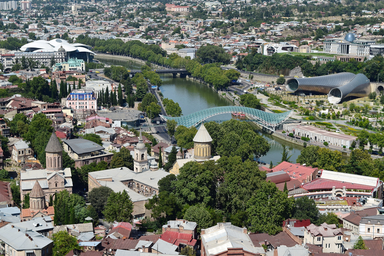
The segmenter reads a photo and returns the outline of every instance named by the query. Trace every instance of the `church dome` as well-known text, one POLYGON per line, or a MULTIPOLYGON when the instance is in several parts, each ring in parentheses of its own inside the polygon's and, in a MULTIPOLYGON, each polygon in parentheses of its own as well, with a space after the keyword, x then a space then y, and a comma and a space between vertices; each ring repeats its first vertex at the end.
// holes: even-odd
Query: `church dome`
POLYGON ((348 33, 345 37, 344 39, 347 41, 352 43, 356 38, 354 34, 352 33, 348 33))
POLYGON ((146 148, 144 143, 143 142, 141 130, 140 129, 139 141, 136 146, 137 149, 144 149, 146 148))
POLYGON ((30 198, 41 198, 45 196, 44 192, 41 187, 38 181, 36 181, 34 186, 32 190, 31 189, 30 198))
POLYGON ((56 135, 55 132, 53 132, 45 149, 46 152, 49 153, 61 153, 63 149, 62 148, 61 144, 56 135))
POLYGON ((205 124, 201 124, 201 125, 198 131, 193 139, 194 142, 201 143, 207 143, 212 142, 212 139, 210 135, 204 125, 205 124))

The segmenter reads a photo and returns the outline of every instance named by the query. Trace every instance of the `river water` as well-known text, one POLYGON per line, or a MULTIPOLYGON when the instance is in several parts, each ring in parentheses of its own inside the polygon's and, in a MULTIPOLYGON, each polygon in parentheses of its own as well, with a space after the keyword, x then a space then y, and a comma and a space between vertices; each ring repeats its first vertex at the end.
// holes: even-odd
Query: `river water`
MULTIPOLYGON (((159 88, 165 98, 171 99, 179 104, 182 110, 183 116, 197 111, 212 107, 232 105, 230 102, 222 98, 213 90, 205 85, 182 78, 175 78, 171 75, 162 75, 163 85, 159 88)), ((289 155, 291 155, 290 161, 295 162, 302 148, 296 145, 277 139, 277 140, 268 135, 263 134, 263 137, 267 140, 270 145, 270 149, 268 153, 260 159, 262 161, 268 164, 272 161, 274 165, 278 164, 281 160, 281 156, 283 149, 282 145, 286 145, 289 150, 289 155)), ((133 61, 128 61, 109 58, 105 58, 96 56, 97 59, 106 64, 113 65, 120 65, 130 69, 140 69, 141 65, 140 63, 133 61)), ((225 114, 217 116, 207 120, 223 121, 231 118, 231 114, 225 114)))

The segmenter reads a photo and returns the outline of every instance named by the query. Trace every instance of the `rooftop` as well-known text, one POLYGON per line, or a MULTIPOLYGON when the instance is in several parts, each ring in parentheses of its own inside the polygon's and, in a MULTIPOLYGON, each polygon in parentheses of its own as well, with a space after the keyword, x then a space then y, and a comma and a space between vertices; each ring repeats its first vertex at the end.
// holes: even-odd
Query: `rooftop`
POLYGON ((195 222, 180 219, 178 220, 171 220, 166 223, 168 224, 163 225, 163 228, 167 228, 168 226, 173 229, 178 229, 180 225, 181 226, 182 226, 184 230, 190 230, 192 231, 196 229, 197 225, 197 223, 195 222))
POLYGON ((83 139, 72 139, 70 140, 64 140, 63 142, 69 146, 76 154, 82 154, 89 153, 97 151, 103 150, 104 148, 98 144, 89 140, 83 139))
POLYGON ((326 237, 331 237, 339 235, 342 235, 342 231, 340 228, 336 228, 336 225, 334 224, 328 225, 330 224, 324 223, 319 226, 317 226, 313 224, 311 224, 305 228, 309 231, 307 232, 311 233, 314 236, 318 236, 320 235, 326 237))
POLYGON ((207 143, 212 142, 212 139, 210 135, 205 127, 203 123, 202 123, 194 138, 193 137, 193 142, 207 143))

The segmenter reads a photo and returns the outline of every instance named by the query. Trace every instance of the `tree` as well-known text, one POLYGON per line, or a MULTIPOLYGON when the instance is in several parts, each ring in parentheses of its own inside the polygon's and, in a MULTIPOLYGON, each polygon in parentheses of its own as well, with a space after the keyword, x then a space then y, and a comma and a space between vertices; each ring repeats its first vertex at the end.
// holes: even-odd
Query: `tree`
POLYGON ((240 96, 240 104, 246 107, 258 109, 261 109, 261 105, 260 101, 255 95, 251 94, 244 94, 240 96))
POLYGON ((187 128, 184 126, 178 126, 176 129, 174 136, 177 141, 177 145, 180 147, 187 149, 189 149, 193 147, 194 143, 193 144, 193 139, 197 132, 197 129, 193 126, 189 128, 187 128))
POLYGON ((171 151, 168 157, 168 161, 164 167, 165 170, 168 171, 171 169, 176 161, 177 150, 175 146, 173 146, 171 151))
POLYGON ((192 256, 196 256, 196 252, 193 248, 189 246, 186 246, 182 248, 180 252, 181 255, 192 256))
POLYGON ((321 225, 322 223, 326 223, 330 225, 333 224, 340 226, 340 222, 338 216, 336 214, 327 212, 329 213, 324 214, 320 214, 319 217, 319 218, 316 223, 317 225, 321 225))
POLYGON ((174 136, 176 130, 177 122, 174 120, 167 120, 167 129, 168 133, 171 138, 174 136))
POLYGON ((309 198, 305 196, 299 198, 295 200, 295 203, 292 217, 301 220, 310 219, 312 223, 316 223, 319 218, 319 210, 317 209, 315 201, 313 199, 309 199, 309 198))
POLYGON ((162 160, 163 162, 162 155, 162 149, 163 148, 159 147, 159 156, 158 167, 159 169, 163 167, 163 163, 162 160))
POLYGON ((222 47, 211 45, 206 45, 208 46, 204 46, 200 47, 196 53, 196 56, 200 58, 204 63, 213 63, 218 62, 224 64, 229 64, 231 57, 222 47))
POLYGON ((156 104, 158 103, 152 102, 151 102, 149 106, 148 106, 146 111, 148 115, 149 112, 148 118, 152 119, 156 117, 161 113, 161 109, 160 105, 156 104))
POLYGON ((24 196, 23 205, 23 209, 27 209, 30 208, 30 197, 29 193, 24 196))
POLYGON ((102 145, 102 141, 100 136, 96 134, 91 133, 89 134, 85 134, 83 137, 83 139, 85 139, 93 142, 100 145, 101 147, 102 145))
POLYGON ((125 190, 122 191, 124 192, 117 192, 119 193, 112 192, 109 196, 103 212, 103 216, 104 215, 106 220, 110 222, 116 221, 119 222, 130 222, 133 218, 132 214, 133 210, 133 204, 129 196, 125 190))
POLYGON ((308 166, 313 166, 315 162, 316 163, 318 155, 318 150, 321 148, 318 146, 311 146, 304 148, 301 152, 296 161, 301 164, 305 164, 308 166))
POLYGON ((119 82, 118 91, 118 101, 120 106, 123 106, 124 102, 122 90, 121 84, 119 82))
POLYGON ((53 250, 53 256, 64 256, 69 252, 72 250, 76 249, 80 250, 80 248, 78 244, 77 239, 69 234, 68 232, 64 231, 59 231, 59 232, 53 235, 53 245, 54 243, 53 250))
POLYGON ((251 197, 247 204, 248 223, 250 223, 249 231, 254 232, 264 232, 273 235, 277 233, 282 230, 281 223, 287 218, 291 216, 291 212, 294 206, 294 202, 292 198, 287 198, 286 193, 279 191, 274 183, 268 182, 262 182, 260 190, 251 197))
POLYGON ((283 161, 289 162, 289 159, 291 158, 291 154, 289 157, 288 153, 289 155, 289 150, 288 152, 287 147, 286 145, 282 145, 283 149, 281 162, 285 162, 283 161))
POLYGON ((165 110, 169 116, 176 117, 177 117, 181 116, 182 112, 182 111, 178 103, 166 98, 162 100, 165 107, 165 110))
POLYGON ((211 216, 204 206, 200 205, 193 205, 195 206, 190 206, 186 211, 184 215, 184 219, 190 221, 192 221, 197 223, 197 232, 201 232, 201 229, 205 229, 213 225, 213 221, 211 216))
POLYGON ((283 85, 285 82, 285 78, 281 76, 276 80, 276 84, 281 85, 283 85))
POLYGON ((354 245, 353 249, 357 249, 366 250, 368 249, 365 244, 364 241, 360 235, 358 238, 358 239, 354 245))
POLYGON ((133 168, 133 159, 131 155, 129 150, 124 147, 123 146, 120 150, 120 152, 114 154, 111 161, 110 166, 112 168, 126 167, 132 170, 133 168))
POLYGON ((147 110, 147 108, 152 102, 157 103, 157 100, 155 96, 151 93, 146 93, 139 107, 139 110, 146 112, 147 110))
POLYGON ((89 194, 89 201, 98 214, 100 216, 101 216, 110 194, 114 191, 108 187, 106 187, 102 186, 102 187, 95 188, 90 191, 89 194))

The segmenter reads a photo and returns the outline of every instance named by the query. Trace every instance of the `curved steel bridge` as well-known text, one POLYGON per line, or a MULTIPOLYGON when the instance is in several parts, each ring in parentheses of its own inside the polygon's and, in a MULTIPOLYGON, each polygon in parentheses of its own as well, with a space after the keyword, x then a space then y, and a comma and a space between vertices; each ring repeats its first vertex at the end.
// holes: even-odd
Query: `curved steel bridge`
POLYGON ((216 107, 210 108, 195 112, 191 114, 179 117, 173 117, 165 116, 161 115, 161 118, 166 121, 169 120, 175 120, 178 124, 186 127, 197 126, 201 123, 210 118, 214 116, 222 114, 231 113, 241 112, 247 115, 251 120, 256 122, 265 128, 274 131, 277 126, 281 124, 289 118, 291 111, 286 112, 278 114, 274 113, 269 113, 256 109, 244 107, 236 106, 226 106, 222 107, 216 107))

